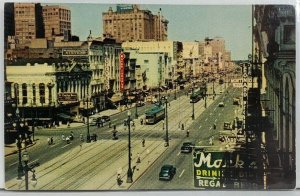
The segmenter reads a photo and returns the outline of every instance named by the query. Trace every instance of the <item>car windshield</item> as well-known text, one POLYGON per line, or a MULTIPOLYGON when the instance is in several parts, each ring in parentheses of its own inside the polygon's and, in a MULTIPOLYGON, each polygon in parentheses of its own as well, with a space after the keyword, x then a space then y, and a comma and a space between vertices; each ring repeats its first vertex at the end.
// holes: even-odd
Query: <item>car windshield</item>
POLYGON ((184 141, 183 146, 191 146, 192 145, 191 142, 185 142, 184 141))

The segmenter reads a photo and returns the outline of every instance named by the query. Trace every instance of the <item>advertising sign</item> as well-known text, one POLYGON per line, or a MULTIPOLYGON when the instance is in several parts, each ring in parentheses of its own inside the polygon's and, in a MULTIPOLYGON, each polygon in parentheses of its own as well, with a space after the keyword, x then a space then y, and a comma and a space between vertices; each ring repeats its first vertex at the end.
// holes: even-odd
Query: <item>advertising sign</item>
POLYGON ((249 65, 245 63, 243 66, 243 90, 242 88, 243 92, 243 109, 242 113, 243 117, 243 130, 245 130, 246 121, 247 111, 247 105, 248 89, 248 69, 247 65, 249 65))
POLYGON ((120 58, 120 91, 122 92, 124 89, 124 81, 125 83, 124 78, 124 72, 125 62, 124 64, 125 54, 122 52, 121 51, 120 58))
POLYGON ((58 103, 66 104, 69 103, 73 103, 78 101, 77 93, 64 92, 62 93, 58 93, 58 103))
POLYGON ((87 56, 88 54, 88 50, 86 49, 63 49, 62 51, 62 55, 65 56, 87 56))
POLYGON ((255 156, 251 156, 243 152, 200 152, 194 156, 194 186, 198 188, 210 189, 214 189, 239 188, 244 188, 246 182, 248 187, 251 182, 251 187, 257 187, 257 180, 256 182, 257 175, 257 168, 255 158, 255 156))

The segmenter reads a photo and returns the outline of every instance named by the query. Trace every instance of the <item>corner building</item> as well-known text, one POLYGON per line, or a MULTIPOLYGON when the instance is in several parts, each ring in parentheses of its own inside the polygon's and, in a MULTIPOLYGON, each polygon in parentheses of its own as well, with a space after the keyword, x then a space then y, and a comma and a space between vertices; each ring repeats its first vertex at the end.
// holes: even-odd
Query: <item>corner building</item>
POLYGON ((295 98, 295 76, 296 56, 295 52, 296 48, 295 35, 296 30, 295 25, 295 9, 293 6, 281 5, 260 5, 254 7, 254 16, 256 23, 254 30, 254 66, 262 66, 261 97, 260 101, 262 108, 261 114, 263 119, 261 123, 266 125, 262 127, 262 146, 265 146, 266 150, 264 153, 264 162, 266 174, 266 184, 267 188, 276 189, 288 189, 295 188, 296 171, 295 156, 296 125, 295 112, 296 101, 295 98))

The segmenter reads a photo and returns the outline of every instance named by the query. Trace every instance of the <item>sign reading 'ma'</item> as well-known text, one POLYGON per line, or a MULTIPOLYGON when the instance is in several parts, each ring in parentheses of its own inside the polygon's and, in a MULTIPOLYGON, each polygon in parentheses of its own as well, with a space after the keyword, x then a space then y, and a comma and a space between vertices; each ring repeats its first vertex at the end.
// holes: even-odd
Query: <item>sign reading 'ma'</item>
POLYGON ((194 156, 194 186, 199 188, 210 189, 241 188, 253 188, 258 185, 256 183, 249 185, 248 182, 256 179, 257 168, 255 158, 246 154, 242 152, 202 152, 194 156), (245 183, 247 186, 245 187, 245 183))

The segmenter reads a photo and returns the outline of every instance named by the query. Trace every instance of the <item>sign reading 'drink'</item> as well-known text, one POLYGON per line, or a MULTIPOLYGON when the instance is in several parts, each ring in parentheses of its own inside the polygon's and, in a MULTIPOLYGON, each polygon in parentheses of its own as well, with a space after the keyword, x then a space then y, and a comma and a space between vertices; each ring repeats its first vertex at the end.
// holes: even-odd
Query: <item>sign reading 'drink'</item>
POLYGON ((255 157, 246 154, 242 152, 203 152, 197 153, 194 157, 194 186, 198 188, 210 189, 214 189, 241 188, 257 188, 257 171, 255 157))

